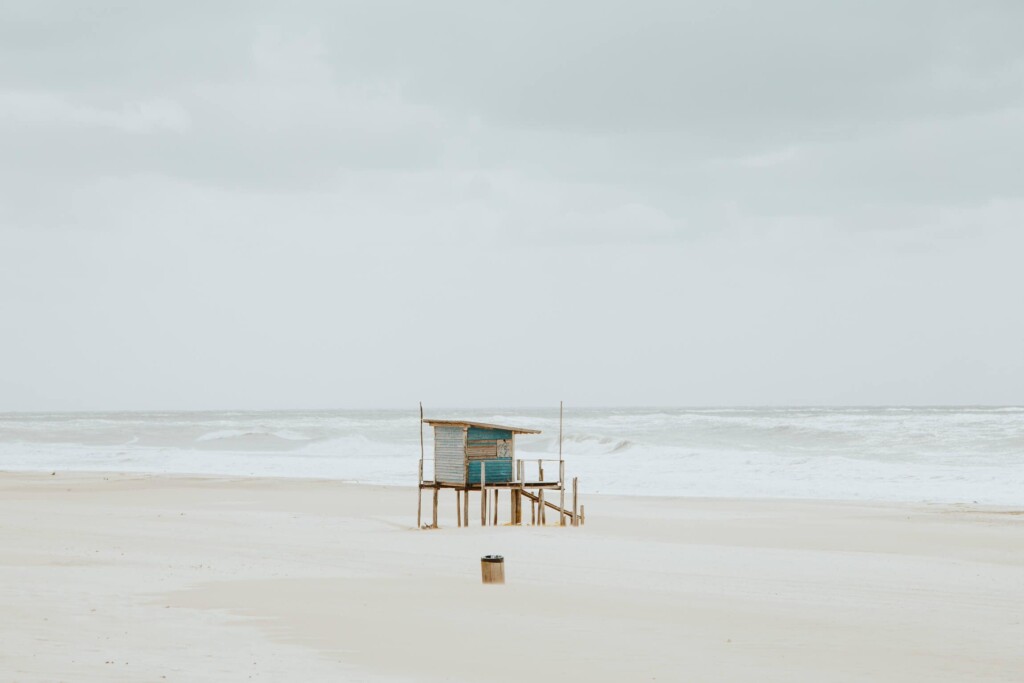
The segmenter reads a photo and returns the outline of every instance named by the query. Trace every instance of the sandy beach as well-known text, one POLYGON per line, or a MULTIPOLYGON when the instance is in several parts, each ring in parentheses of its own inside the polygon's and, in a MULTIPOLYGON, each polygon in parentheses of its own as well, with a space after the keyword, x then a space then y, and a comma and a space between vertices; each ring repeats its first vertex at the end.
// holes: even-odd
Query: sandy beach
POLYGON ((585 528, 454 528, 454 501, 441 497, 441 530, 415 530, 415 490, 314 481, 58 473, 0 475, 0 675, 3 681, 468 681, 576 680, 597 681, 1021 681, 1024 671, 1024 514, 1008 509, 912 505, 588 496, 585 528), (481 586, 479 557, 492 552, 506 556, 506 586, 481 586))

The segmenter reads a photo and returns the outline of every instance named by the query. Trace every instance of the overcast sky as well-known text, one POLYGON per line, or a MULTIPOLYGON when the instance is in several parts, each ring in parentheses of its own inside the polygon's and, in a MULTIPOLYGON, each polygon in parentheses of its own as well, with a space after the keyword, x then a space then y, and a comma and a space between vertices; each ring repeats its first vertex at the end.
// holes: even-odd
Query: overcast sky
POLYGON ((0 410, 412 407, 554 405, 704 405, 1024 403, 1024 2, 997 1, 561 2, 61 2, 0 0, 0 410))

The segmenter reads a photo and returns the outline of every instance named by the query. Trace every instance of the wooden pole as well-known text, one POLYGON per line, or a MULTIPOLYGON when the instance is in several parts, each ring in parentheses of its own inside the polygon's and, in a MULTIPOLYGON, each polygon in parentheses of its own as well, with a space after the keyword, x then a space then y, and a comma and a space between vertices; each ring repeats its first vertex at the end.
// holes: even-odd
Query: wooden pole
POLYGON ((565 474, 564 461, 561 459, 559 465, 560 469, 560 473, 559 477, 560 481, 560 486, 559 490, 560 496, 559 506, 561 509, 559 516, 560 520, 559 525, 565 527, 566 523, 564 511, 565 509, 565 474))
POLYGON ((417 519, 417 528, 421 528, 422 504, 422 488, 425 453, 424 448, 423 425, 423 411, 422 402, 419 403, 420 413, 420 433, 421 455, 418 471, 418 496, 417 519))
POLYGON ((499 510, 499 489, 495 488, 494 491, 493 516, 493 525, 498 526, 499 510))
POLYGON ((572 523, 574 527, 578 526, 578 477, 574 477, 572 481, 572 523))
POLYGON ((456 488, 455 490, 456 500, 457 526, 460 527, 462 526, 461 503, 459 492, 456 488))
POLYGON ((463 518, 465 521, 465 526, 469 527, 469 490, 468 483, 463 492, 463 497, 464 501, 463 506, 463 518))
POLYGON ((559 422, 559 460, 561 461, 563 458, 562 451, 563 429, 563 403, 564 402, 560 401, 559 422))
POLYGON ((487 526, 487 505, 486 488, 484 487, 486 462, 480 460, 481 468, 480 467, 481 474, 480 479, 481 485, 480 489, 481 495, 481 526, 487 526))
POLYGON ((438 509, 439 487, 435 485, 433 495, 433 528, 438 528, 438 509))
POLYGON ((541 526, 546 525, 546 513, 544 501, 544 488, 540 488, 538 492, 538 522, 541 526))
POLYGON ((565 475, 563 453, 563 426, 564 402, 560 400, 559 415, 559 481, 560 485, 559 489, 560 497, 559 507, 562 509, 559 515, 559 526, 565 526, 565 516, 564 512, 565 508, 565 475))
POLYGON ((585 506, 581 505, 580 508, 580 523, 581 525, 585 525, 585 506))
POLYGON ((422 509, 422 483, 423 461, 421 457, 419 465, 419 472, 417 488, 418 492, 417 521, 417 528, 421 528, 422 522, 421 523, 422 509))

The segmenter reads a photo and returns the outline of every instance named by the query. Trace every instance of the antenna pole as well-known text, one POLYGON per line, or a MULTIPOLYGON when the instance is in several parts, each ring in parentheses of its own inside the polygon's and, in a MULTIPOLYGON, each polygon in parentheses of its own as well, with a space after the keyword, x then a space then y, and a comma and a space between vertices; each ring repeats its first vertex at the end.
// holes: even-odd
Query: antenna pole
MULTIPOLYGON (((420 402, 420 428, 421 460, 419 461, 417 486, 418 494, 417 521, 417 529, 421 529, 422 519, 422 498, 424 467, 424 453, 423 430, 423 413, 422 402, 420 402)), ((436 515, 436 497, 435 499, 435 517, 436 515)))
POLYGON ((562 453, 562 446, 563 402, 560 400, 559 421, 559 514, 559 525, 564 527, 566 523, 565 516, 565 466, 562 453))
POLYGON ((562 445, 563 423, 563 403, 564 402, 560 401, 559 418, 559 458, 560 462, 563 459, 562 454, 562 445))

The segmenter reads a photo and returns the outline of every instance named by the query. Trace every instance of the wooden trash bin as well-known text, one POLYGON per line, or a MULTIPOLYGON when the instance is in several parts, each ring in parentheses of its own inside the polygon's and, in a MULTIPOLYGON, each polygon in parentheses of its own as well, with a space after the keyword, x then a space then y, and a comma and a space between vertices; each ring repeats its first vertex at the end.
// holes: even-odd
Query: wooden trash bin
POLYGON ((505 584, 504 569, 504 558, 500 555, 486 555, 481 558, 481 562, 482 580, 484 584, 505 584))

